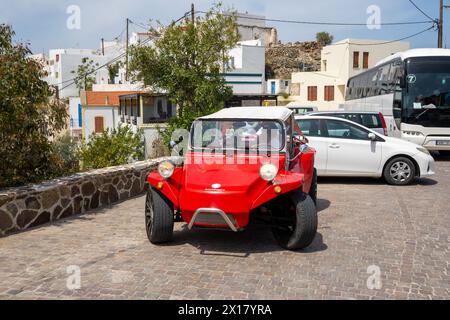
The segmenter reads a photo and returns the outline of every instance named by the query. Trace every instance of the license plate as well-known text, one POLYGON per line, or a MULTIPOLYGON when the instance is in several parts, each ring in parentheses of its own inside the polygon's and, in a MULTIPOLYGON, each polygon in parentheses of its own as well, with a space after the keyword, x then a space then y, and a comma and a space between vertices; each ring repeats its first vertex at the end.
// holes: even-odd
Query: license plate
POLYGON ((441 145, 450 146, 450 140, 447 141, 445 140, 438 141, 440 140, 436 141, 436 145, 441 145))

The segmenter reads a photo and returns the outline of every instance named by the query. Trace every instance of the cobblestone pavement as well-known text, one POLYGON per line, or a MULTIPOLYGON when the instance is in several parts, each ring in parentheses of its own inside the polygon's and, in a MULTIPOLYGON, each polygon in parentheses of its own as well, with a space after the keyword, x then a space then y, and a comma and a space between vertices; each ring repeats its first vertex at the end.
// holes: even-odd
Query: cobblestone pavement
POLYGON ((381 181, 369 179, 319 179, 319 229, 314 242, 307 250, 296 252, 283 251, 276 244, 269 229, 262 226, 255 226, 241 233, 198 230, 189 231, 180 223, 176 223, 175 240, 171 245, 159 246, 151 245, 146 238, 143 219, 144 197, 139 197, 108 208, 0 239, 0 299, 48 298, 165 299, 313 299, 405 299, 450 299, 450 261, 449 246, 450 224, 450 159, 438 159, 436 177, 420 180, 412 186, 402 187, 387 186, 381 181), (67 266, 79 265, 81 274, 81 289, 69 290, 65 284, 73 284, 67 266), (381 282, 373 281, 380 270, 381 282))

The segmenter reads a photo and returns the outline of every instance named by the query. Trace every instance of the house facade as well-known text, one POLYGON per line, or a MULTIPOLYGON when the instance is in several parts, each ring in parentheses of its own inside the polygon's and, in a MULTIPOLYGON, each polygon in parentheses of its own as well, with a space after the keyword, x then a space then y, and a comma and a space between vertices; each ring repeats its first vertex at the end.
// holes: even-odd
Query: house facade
POLYGON ((240 95, 244 94, 249 95, 259 95, 265 93, 265 50, 261 40, 240 41, 238 45, 229 52, 230 59, 228 63, 229 70, 224 75, 226 83, 232 88, 233 94, 240 95))
POLYGON ((82 91, 80 99, 82 106, 82 136, 87 142, 92 134, 99 134, 108 129, 118 128, 119 122, 119 111, 120 103, 119 96, 123 95, 137 93, 132 91, 82 91))
POLYGON ((138 92, 135 93, 126 94, 119 96, 119 107, 118 111, 119 121, 119 125, 128 125, 135 131, 139 129, 143 130, 145 149, 145 154, 146 158, 151 157, 155 148, 154 142, 160 137, 159 130, 164 128, 167 122, 171 117, 176 116, 177 109, 175 105, 169 100, 165 94, 138 92))
POLYGON ((307 106, 315 106, 322 110, 329 110, 338 109, 341 104, 345 101, 345 95, 346 85, 349 78, 357 74, 375 66, 378 61, 392 54, 409 49, 409 43, 405 42, 398 42, 386 43, 386 41, 380 40, 346 39, 324 47, 321 52, 321 70, 316 72, 300 72, 292 73, 291 94, 290 100, 295 104, 307 106))

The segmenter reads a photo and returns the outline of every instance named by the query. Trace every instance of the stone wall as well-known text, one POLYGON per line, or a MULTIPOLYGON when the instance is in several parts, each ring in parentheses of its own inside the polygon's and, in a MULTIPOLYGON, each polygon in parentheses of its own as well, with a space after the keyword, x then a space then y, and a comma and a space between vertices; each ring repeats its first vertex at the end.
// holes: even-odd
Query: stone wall
POLYGON ((286 79, 290 79, 293 72, 306 71, 316 71, 320 70, 321 58, 321 52, 322 46, 313 40, 309 42, 302 42, 279 44, 274 45, 266 49, 266 67, 273 72, 273 78, 286 79))
POLYGON ((34 226, 82 213, 118 202, 140 194, 147 189, 146 176, 152 171, 156 169, 158 164, 162 159, 155 159, 117 167, 113 167, 85 172, 35 185, 0 190, 0 237, 10 233, 25 230, 34 226))

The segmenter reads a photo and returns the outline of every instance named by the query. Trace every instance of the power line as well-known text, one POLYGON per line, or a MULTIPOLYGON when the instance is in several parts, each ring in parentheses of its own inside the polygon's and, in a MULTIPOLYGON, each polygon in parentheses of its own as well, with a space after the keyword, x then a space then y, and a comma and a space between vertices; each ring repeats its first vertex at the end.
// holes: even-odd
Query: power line
MULTIPOLYGON (((430 27, 421 31, 405 37, 398 39, 384 42, 370 43, 349 43, 348 44, 364 46, 379 45, 383 45, 401 41, 406 40, 419 35, 428 31, 434 28, 435 27, 434 25, 430 27)), ((330 44, 330 46, 339 45, 343 45, 348 43, 334 43, 336 44, 330 44)))
MULTIPOLYGON (((61 88, 60 91, 61 91, 70 86, 74 84, 76 80, 79 80, 93 73, 118 61, 122 58, 125 57, 126 53, 123 53, 118 56, 112 59, 106 63, 100 66, 99 66, 93 70, 82 75, 65 81, 66 82, 72 82, 67 85, 61 88)), ((153 39, 149 38, 140 43, 137 47, 140 47, 146 44, 152 40, 153 39)))
MULTIPOLYGON (((272 18, 252 17, 250 16, 234 15, 239 18, 243 18, 252 20, 256 20, 272 22, 287 23, 299 24, 314 25, 342 26, 367 26, 367 23, 358 23, 336 22, 330 22, 308 21, 294 20, 276 19, 272 18)), ((380 23, 379 25, 383 26, 404 25, 425 24, 429 23, 434 22, 433 18, 432 21, 420 21, 398 22, 392 22, 380 23)), ((232 16, 232 14, 222 13, 222 15, 228 16, 232 16)), ((199 13, 205 14, 208 12, 202 11, 196 11, 199 13)))
POLYGON ((435 21, 437 20, 431 17, 421 9, 411 0, 408 1, 420 12, 425 16, 430 19, 430 20, 434 22, 435 21))

